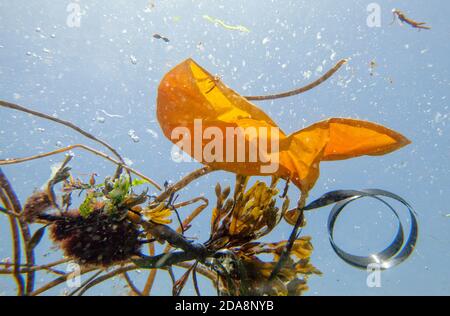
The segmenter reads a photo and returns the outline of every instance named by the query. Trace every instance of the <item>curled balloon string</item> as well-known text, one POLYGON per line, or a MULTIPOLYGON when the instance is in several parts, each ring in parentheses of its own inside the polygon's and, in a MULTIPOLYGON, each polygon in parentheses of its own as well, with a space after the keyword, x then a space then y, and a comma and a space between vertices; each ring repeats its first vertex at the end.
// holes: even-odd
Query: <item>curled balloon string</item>
POLYGON ((399 264, 407 259, 413 253, 418 237, 418 225, 416 217, 416 213, 410 204, 398 195, 384 190, 376 189, 367 189, 365 190, 338 190, 329 192, 323 195, 306 206, 304 210, 311 210, 326 206, 331 204, 335 204, 330 213, 328 219, 327 227, 330 244, 337 255, 347 263, 358 268, 365 269, 369 266, 376 265, 381 269, 388 269, 399 264), (376 199, 388 207, 398 221, 397 232, 391 243, 382 251, 366 256, 358 256, 345 251, 337 245, 334 239, 334 227, 337 219, 343 210, 348 204, 364 197, 368 197, 376 199), (409 215, 410 223, 409 234, 405 242, 403 226, 401 219, 397 211, 387 202, 382 197, 393 199, 399 202, 405 206, 409 215))

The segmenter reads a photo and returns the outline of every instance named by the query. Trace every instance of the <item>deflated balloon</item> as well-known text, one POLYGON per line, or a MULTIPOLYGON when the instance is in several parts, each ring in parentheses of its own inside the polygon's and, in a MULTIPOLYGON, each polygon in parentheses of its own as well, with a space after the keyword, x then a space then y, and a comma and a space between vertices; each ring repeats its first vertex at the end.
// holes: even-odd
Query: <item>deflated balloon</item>
MULTIPOLYGON (((319 165, 321 161, 341 160, 366 155, 374 156, 387 154, 410 143, 408 139, 396 132, 383 126, 370 122, 345 118, 331 118, 314 124, 290 135, 286 135, 265 112, 228 87, 220 80, 208 72, 191 59, 187 59, 168 72, 161 81, 158 89, 157 106, 157 118, 165 136, 180 147, 186 153, 200 162, 213 168, 250 176, 255 175, 269 175, 291 180, 301 191, 305 198, 319 176, 319 165), (241 142, 237 141, 240 134, 241 142)), ((291 216, 288 222, 292 222, 296 219, 291 216)))

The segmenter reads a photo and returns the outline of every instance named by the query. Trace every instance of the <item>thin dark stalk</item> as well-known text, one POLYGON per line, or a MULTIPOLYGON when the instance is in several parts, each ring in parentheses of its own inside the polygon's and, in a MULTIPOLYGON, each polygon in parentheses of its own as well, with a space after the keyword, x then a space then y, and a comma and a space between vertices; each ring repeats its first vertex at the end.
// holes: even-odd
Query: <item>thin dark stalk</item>
POLYGON ((133 293, 138 296, 142 296, 142 292, 137 288, 131 279, 127 272, 125 272, 122 274, 127 284, 133 293))
MULTIPOLYGON (((22 210, 22 207, 18 198, 13 188, 1 169, 0 167, 0 182, 5 194, 8 200, 13 213, 20 214, 22 210)), ((19 217, 16 220, 20 228, 20 230, 24 244, 26 259, 27 264, 34 265, 35 261, 35 257, 33 249, 28 246, 31 236, 28 224, 19 217)), ((30 271, 27 275, 26 290, 26 295, 30 294, 33 290, 34 286, 35 275, 34 271, 30 271)))
POLYGON ((332 68, 328 71, 321 77, 313 82, 303 87, 282 93, 263 96, 244 96, 247 100, 252 101, 256 101, 271 100, 283 98, 292 96, 300 94, 308 91, 314 88, 322 83, 331 77, 334 73, 338 71, 341 66, 347 63, 348 59, 342 59, 332 68))
POLYGON ((89 281, 85 286, 84 285, 80 291, 79 290, 78 296, 82 296, 87 290, 94 286, 114 277, 125 272, 136 269, 136 266, 132 265, 122 267, 112 271, 100 277, 90 280, 89 281))
MULTIPOLYGON (((32 296, 36 296, 45 292, 65 282, 66 282, 67 278, 73 273, 67 273, 51 281, 38 289, 37 289, 30 294, 32 296)), ((86 267, 81 270, 80 275, 86 274, 86 273, 97 270, 97 268, 95 267, 86 267)))
POLYGON ((13 248, 13 258, 14 262, 13 273, 14 278, 18 287, 17 292, 19 296, 23 296, 25 293, 25 289, 24 280, 20 273, 21 254, 20 245, 20 240, 17 222, 17 218, 11 217, 9 219, 12 238, 13 248))
POLYGON ((74 124, 68 121, 63 120, 43 113, 33 110, 27 108, 16 104, 0 100, 0 106, 16 110, 23 112, 55 122, 66 126, 72 129, 86 137, 106 147, 118 158, 121 163, 125 165, 124 161, 120 154, 110 145, 104 141, 85 131, 74 124))
POLYGON ((281 255, 268 280, 273 280, 277 276, 284 264, 287 259, 290 255, 292 249, 295 242, 298 237, 299 229, 301 227, 304 217, 303 219, 304 199, 303 195, 300 199, 297 209, 299 213, 294 227, 291 233, 286 246, 281 255))
POLYGON ((147 181, 154 186, 159 190, 161 190, 161 188, 155 181, 148 177, 144 175, 140 172, 126 165, 125 165, 102 152, 82 144, 75 144, 69 146, 52 151, 48 152, 27 157, 0 160, 0 165, 7 165, 21 163, 50 156, 58 154, 69 151, 73 149, 80 148, 103 158, 119 166, 147 181))
POLYGON ((175 285, 176 281, 175 273, 174 275, 173 269, 170 265, 167 270, 172 282, 172 289, 175 285))
POLYGON ((97 277, 102 273, 104 272, 104 269, 101 269, 95 273, 86 280, 77 288, 68 294, 68 296, 72 296, 76 294, 77 292, 82 291, 84 287, 97 277))
MULTIPOLYGON (((12 238, 13 256, 13 275, 17 285, 17 292, 19 296, 23 296, 25 293, 25 287, 23 278, 20 272, 21 258, 20 235, 19 237, 18 219, 14 216, 8 216, 9 220, 12 238)), ((13 210, 14 214, 20 212, 20 207, 19 210, 16 209, 17 205, 12 205, 17 202, 9 196, 9 191, 13 189, 9 185, 9 183, 0 167, 0 199, 7 210, 8 209, 13 210)))
POLYGON ((186 186, 193 181, 215 170, 209 166, 205 166, 199 169, 198 169, 187 175, 182 179, 170 187, 158 196, 155 200, 155 202, 161 202, 165 200, 171 196, 174 193, 180 190, 186 186))
POLYGON ((200 292, 200 291, 197 278, 197 266, 198 262, 197 260, 194 264, 193 273, 192 271, 192 276, 194 288, 196 292, 197 296, 202 296, 200 292))
POLYGON ((5 215, 12 216, 17 218, 21 216, 19 214, 15 214, 15 213, 9 210, 4 208, 5 207, 0 207, 0 212, 4 213, 5 215))

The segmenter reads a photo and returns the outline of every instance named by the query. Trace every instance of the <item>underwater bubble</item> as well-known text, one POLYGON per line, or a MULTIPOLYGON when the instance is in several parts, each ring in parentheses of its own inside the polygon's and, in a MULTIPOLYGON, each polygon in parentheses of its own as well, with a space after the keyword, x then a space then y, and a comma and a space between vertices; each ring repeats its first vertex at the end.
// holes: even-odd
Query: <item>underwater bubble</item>
POLYGON ((151 129, 147 129, 146 131, 154 138, 156 139, 158 138, 158 134, 156 132, 151 129))
POLYGON ((126 157, 123 158, 126 165, 131 166, 135 163, 130 159, 126 157))
POLYGON ((312 72, 308 70, 309 71, 304 71, 303 74, 304 79, 308 79, 312 76, 312 72))
POLYGON ((331 61, 335 60, 336 54, 337 54, 334 50, 330 56, 330 60, 333 60, 331 61))
POLYGON ((133 140, 132 141, 136 143, 140 141, 140 139, 138 135, 137 137, 135 130, 131 129, 130 129, 128 133, 129 137, 133 140))
POLYGON ((205 50, 204 44, 201 42, 199 42, 196 47, 197 47, 198 50, 203 51, 205 50))
POLYGON ((98 116, 100 117, 96 117, 96 121, 100 123, 104 123, 106 119, 104 117, 98 116))
POLYGON ((171 153, 171 158, 173 162, 182 162, 183 160, 183 154, 180 152, 176 150, 173 150, 171 153))

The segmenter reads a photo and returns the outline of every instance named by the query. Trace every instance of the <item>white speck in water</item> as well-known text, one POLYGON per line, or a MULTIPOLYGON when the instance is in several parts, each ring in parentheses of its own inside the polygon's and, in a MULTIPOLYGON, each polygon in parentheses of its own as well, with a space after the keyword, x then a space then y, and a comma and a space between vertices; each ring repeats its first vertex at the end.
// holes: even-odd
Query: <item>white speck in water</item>
POLYGON ((124 161, 126 165, 131 166, 135 163, 130 159, 126 157, 124 157, 124 161))
POLYGON ((265 45, 270 42, 270 38, 268 37, 267 37, 262 40, 262 44, 265 45))
POLYGON ((132 141, 136 143, 140 141, 140 139, 138 135, 137 137, 135 130, 131 129, 130 129, 128 133, 129 137, 133 140, 132 141))
POLYGON ((183 156, 180 152, 176 151, 172 151, 171 154, 171 158, 174 162, 178 162, 182 161, 183 156))
POLYGON ((96 121, 100 123, 104 123, 105 122, 105 118, 100 116, 98 116, 97 118, 96 116, 96 121))
POLYGON ((156 139, 158 138, 158 134, 154 131, 151 129, 146 129, 146 130, 152 137, 156 139))
POLYGON ((130 60, 132 64, 136 65, 137 63, 137 59, 134 55, 130 55, 130 60))
POLYGON ((111 114, 107 112, 104 110, 99 110, 107 116, 113 118, 123 118, 123 116, 121 115, 115 114, 111 114))
POLYGON ((312 76, 312 72, 308 70, 309 71, 304 71, 303 74, 304 79, 308 79, 312 76))
POLYGON ((336 54, 337 54, 334 50, 330 56, 330 60, 333 60, 331 61, 335 60, 336 54))

